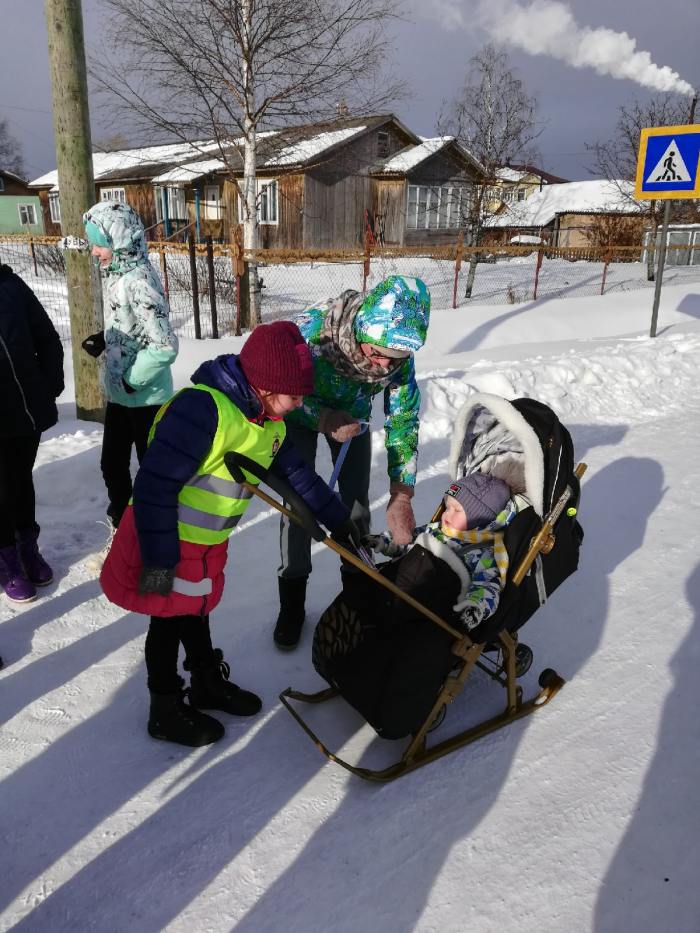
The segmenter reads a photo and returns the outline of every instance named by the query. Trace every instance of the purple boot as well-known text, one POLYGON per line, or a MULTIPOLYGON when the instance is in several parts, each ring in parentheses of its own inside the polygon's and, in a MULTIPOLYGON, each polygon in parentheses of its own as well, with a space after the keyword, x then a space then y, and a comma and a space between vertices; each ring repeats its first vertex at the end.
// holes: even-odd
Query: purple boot
POLYGON ((25 571, 26 575, 35 586, 45 586, 51 583, 53 579, 53 571, 40 553, 38 545, 38 532, 32 529, 16 533, 18 541, 17 548, 20 559, 25 571))
POLYGON ((14 545, 0 549, 0 585, 4 590, 7 597, 14 602, 27 602, 36 599, 36 589, 34 585, 26 575, 21 563, 18 550, 14 545))

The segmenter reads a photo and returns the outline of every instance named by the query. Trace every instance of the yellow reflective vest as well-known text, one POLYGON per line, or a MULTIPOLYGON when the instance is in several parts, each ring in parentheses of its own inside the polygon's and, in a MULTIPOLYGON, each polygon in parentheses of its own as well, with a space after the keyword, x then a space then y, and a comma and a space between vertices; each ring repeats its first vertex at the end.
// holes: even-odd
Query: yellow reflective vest
MULTIPOLYGON (((216 404, 218 413, 218 425, 210 450, 194 474, 183 486, 178 497, 178 532, 180 540, 203 545, 213 545, 225 542, 249 506, 252 494, 233 480, 224 462, 224 455, 232 450, 242 454, 266 468, 270 466, 284 439, 286 431, 284 422, 267 420, 261 425, 250 421, 224 393, 205 385, 197 384, 193 388, 210 394, 216 404)), ((159 409, 149 435, 149 443, 158 423, 166 412, 172 399, 159 409)), ((246 473, 250 482, 257 485, 258 479, 246 473)))

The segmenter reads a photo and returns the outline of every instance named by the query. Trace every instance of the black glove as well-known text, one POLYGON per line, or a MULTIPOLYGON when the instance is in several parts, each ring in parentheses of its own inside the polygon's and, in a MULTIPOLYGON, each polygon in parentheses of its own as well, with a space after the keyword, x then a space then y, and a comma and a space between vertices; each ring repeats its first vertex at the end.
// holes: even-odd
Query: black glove
POLYGON ((163 596, 167 595, 172 591, 174 578, 174 569, 170 568, 148 567, 143 567, 140 574, 139 585, 138 589, 140 594, 155 593, 163 596))
POLYGON ((97 358, 104 352, 106 345, 104 337, 104 331, 99 332, 89 336, 82 342, 81 346, 87 353, 95 358, 97 358))
POLYGON ((122 378, 122 384, 127 394, 132 394, 137 391, 136 390, 136 389, 129 385, 123 377, 122 378))
POLYGON ((353 550, 357 550, 361 545, 361 535, 354 521, 350 518, 340 526, 333 530, 331 537, 336 543, 353 550))

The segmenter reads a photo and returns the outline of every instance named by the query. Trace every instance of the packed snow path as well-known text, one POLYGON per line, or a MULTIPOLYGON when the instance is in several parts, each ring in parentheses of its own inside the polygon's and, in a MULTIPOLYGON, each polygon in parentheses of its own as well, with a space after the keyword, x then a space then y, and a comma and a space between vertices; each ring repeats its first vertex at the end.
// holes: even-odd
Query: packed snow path
MULTIPOLYGON (((7 665, 0 678, 3 871, 0 875, 0 928, 33 931, 214 931, 314 933, 322 931, 450 931, 697 933, 700 914, 700 723, 696 712, 700 641, 700 538, 696 518, 700 472, 698 373, 700 362, 700 297, 681 287, 666 290, 657 340, 645 338, 650 310, 645 296, 553 302, 532 308, 434 314, 429 343, 417 359, 424 399, 417 516, 430 514, 443 491, 453 412, 472 389, 535 397, 551 405, 573 433, 578 458, 587 461, 580 517, 586 533, 580 569, 527 624, 521 636, 535 651, 535 664, 523 682, 528 697, 543 666, 554 666, 568 682, 551 706, 386 787, 367 785, 324 760, 276 700, 282 687, 313 689, 322 685, 309 660, 313 624, 339 587, 335 558, 325 548, 316 552, 303 645, 290 656, 274 650, 270 636, 276 609, 276 516, 258 504, 232 540, 227 592, 212 621, 213 636, 232 666, 232 679, 263 694, 264 712, 254 720, 225 719, 227 735, 220 744, 194 752, 151 740, 146 734, 147 698, 143 660, 144 620, 108 604, 80 563, 102 541, 104 496, 99 469, 100 429, 72 420, 70 398, 62 399, 61 421, 43 440, 36 471, 42 544, 56 571, 56 583, 26 608, 0 602, 0 651, 7 665)), ((382 742, 341 699, 308 713, 323 738, 354 760, 379 767, 399 755, 404 743, 382 742)), ((441 737, 502 705, 502 691, 477 672, 448 714, 441 737)), ((376 412, 372 495, 376 526, 380 527, 387 491, 380 418, 376 412)), ((237 342, 186 344, 177 365, 181 385, 198 359, 236 349, 237 342)))

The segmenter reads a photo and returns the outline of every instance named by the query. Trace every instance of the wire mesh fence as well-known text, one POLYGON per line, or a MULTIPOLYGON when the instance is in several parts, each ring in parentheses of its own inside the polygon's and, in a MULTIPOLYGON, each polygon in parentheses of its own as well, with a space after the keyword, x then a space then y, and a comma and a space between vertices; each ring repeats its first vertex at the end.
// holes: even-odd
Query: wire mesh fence
MULTIPOLYGON (((420 277, 430 290, 433 309, 465 309, 474 304, 511 304, 563 297, 581 297, 653 288, 655 283, 648 278, 648 257, 655 264, 654 247, 556 248, 531 246, 466 248, 459 245, 431 249, 379 248, 326 252, 317 251, 261 250, 245 253, 245 260, 255 261, 260 288, 263 320, 285 319, 340 294, 344 289, 368 290, 388 276, 396 274, 420 277)), ((160 275, 168 296, 174 328, 181 337, 226 337, 238 332, 246 316, 240 300, 246 281, 240 278, 241 263, 234 247, 208 244, 150 244, 150 260, 160 275)), ((34 290, 65 340, 70 339, 70 330, 64 256, 56 238, 12 237, 0 240, 0 261, 13 267, 34 290)), ((700 245, 669 245, 664 275, 664 283, 700 282, 700 245)))

